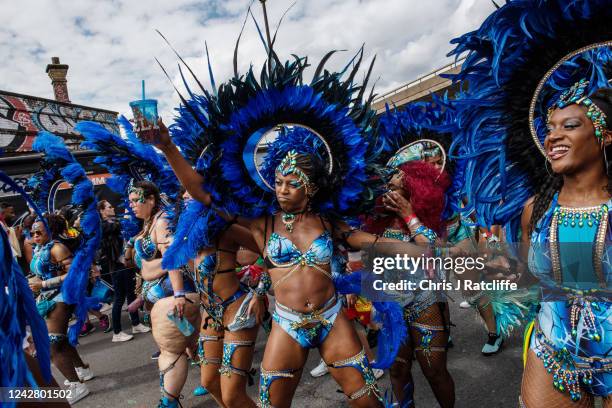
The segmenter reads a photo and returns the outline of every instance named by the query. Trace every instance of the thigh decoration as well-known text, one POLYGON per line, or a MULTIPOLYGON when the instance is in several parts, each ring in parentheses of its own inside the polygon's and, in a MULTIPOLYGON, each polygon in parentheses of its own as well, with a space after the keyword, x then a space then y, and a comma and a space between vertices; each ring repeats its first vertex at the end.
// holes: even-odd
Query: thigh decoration
POLYGON ((247 377, 248 386, 253 385, 253 376, 255 373, 255 369, 243 369, 233 366, 231 362, 234 352, 240 347, 252 347, 255 345, 255 341, 244 340, 226 340, 223 345, 223 353, 221 365, 219 373, 228 377, 231 377, 232 373, 247 377))
POLYGON ((50 333, 48 334, 50 345, 58 345, 62 343, 67 341, 67 336, 66 334, 58 333, 50 333))
POLYGON ((198 341, 198 356, 200 365, 216 364, 217 365, 221 364, 221 359, 218 357, 205 357, 205 342, 215 342, 224 340, 222 336, 206 335, 201 334, 198 341))
MULTIPOLYGON (((417 304, 409 304, 404 309, 404 318, 407 326, 416 330, 420 335, 420 343, 413 345, 415 351, 421 351, 427 359, 429 365, 431 366, 430 357, 432 352, 446 352, 446 347, 440 347, 432 346, 432 342, 437 333, 442 332, 448 332, 449 328, 444 323, 443 315, 441 309, 439 312, 443 321, 443 325, 435 325, 422 323, 417 321, 429 307, 435 304, 429 301, 433 299, 428 297, 427 301, 417 304)), ((404 359, 397 357, 396 361, 403 363, 407 363, 404 359)))
POLYGON ((376 383, 376 379, 371 369, 364 349, 362 349, 358 354, 343 360, 334 362, 328 365, 329 367, 336 368, 343 368, 352 367, 358 370, 361 374, 366 384, 360 389, 354 392, 350 395, 347 395, 350 400, 355 400, 367 395, 374 394, 379 401, 383 402, 383 398, 382 398, 376 383))
POLYGON ((264 369, 263 366, 260 366, 260 374, 259 397, 259 404, 260 408, 275 408, 271 405, 270 396, 270 388, 272 383, 277 380, 283 378, 294 378, 294 373, 299 370, 293 370, 289 369, 285 370, 277 370, 269 371, 264 369))

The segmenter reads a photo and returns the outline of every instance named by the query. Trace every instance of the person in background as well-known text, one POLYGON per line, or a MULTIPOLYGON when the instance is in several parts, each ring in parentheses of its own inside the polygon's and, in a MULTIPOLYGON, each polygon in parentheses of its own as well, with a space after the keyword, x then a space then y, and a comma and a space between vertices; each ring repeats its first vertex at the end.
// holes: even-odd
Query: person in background
MULTIPOLYGON (((72 205, 66 205, 61 208, 59 212, 67 221, 67 226, 68 236, 72 237, 72 239, 78 241, 81 233, 81 215, 72 205)), ((106 333, 110 331, 110 324, 108 316, 100 310, 91 309, 87 312, 89 313, 87 319, 83 324, 80 331, 79 336, 83 337, 97 330, 90 320, 89 315, 95 316, 98 320, 100 329, 101 329, 106 333)), ((96 279, 100 278, 100 272, 98 267, 94 264, 93 264, 90 271, 90 278, 88 284, 87 292, 91 293, 96 279)), ((68 386, 67 382, 64 383, 68 386)))
POLYGON ((140 322, 138 311, 130 313, 130 317, 132 325, 132 335, 122 331, 121 318, 122 307, 126 299, 129 305, 136 299, 135 290, 135 272, 133 268, 126 268, 123 262, 123 242, 120 223, 116 218, 114 207, 106 200, 100 200, 97 206, 101 219, 102 235, 103 237, 99 251, 98 262, 103 276, 112 276, 112 282, 114 293, 114 297, 112 313, 113 331, 113 342, 122 342, 131 340, 136 333, 148 333, 151 329, 140 322))
POLYGON ((0 225, 5 231, 9 237, 9 241, 13 254, 14 258, 20 258, 22 254, 17 233, 14 228, 9 225, 14 221, 15 215, 15 210, 13 206, 7 203, 0 203, 0 225))

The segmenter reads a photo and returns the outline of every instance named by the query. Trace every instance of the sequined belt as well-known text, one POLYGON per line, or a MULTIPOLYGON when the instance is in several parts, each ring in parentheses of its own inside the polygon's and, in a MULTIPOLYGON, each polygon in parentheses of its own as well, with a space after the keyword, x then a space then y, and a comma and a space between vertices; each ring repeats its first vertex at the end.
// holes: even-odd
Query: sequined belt
POLYGON ((331 326, 331 318, 338 313, 342 305, 342 303, 335 294, 322 307, 309 313, 305 313, 299 312, 277 302, 275 312, 278 316, 291 322, 290 327, 294 330, 306 328, 314 324, 322 324, 325 326, 331 326))
POLYGON ((612 358, 584 357, 573 355, 566 346, 559 350, 555 346, 538 327, 536 327, 535 336, 536 343, 535 352, 537 357, 543 361, 544 366, 549 374, 553 374, 553 386, 558 390, 562 392, 568 391, 572 400, 577 401, 581 399, 580 383, 589 386, 593 384, 593 375, 612 371, 612 358))

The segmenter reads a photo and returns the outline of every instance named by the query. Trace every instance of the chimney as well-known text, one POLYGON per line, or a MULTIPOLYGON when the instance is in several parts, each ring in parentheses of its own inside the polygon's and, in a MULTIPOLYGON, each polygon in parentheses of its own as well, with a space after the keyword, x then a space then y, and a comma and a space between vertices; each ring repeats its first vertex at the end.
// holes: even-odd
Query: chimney
POLYGON ((47 65, 46 71, 51 79, 56 101, 70 103, 71 101, 69 100, 66 77, 69 66, 65 64, 60 64, 60 60, 59 57, 52 57, 52 63, 47 65))

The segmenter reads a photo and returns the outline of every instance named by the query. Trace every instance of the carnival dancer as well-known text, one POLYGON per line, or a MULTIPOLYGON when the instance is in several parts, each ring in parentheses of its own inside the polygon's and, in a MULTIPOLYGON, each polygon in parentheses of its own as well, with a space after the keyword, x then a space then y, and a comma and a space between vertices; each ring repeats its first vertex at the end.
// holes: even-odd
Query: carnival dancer
MULTIPOLYGON (((175 210, 172 216, 173 243, 169 245, 163 257, 162 266, 165 270, 179 269, 188 264, 193 271, 196 291, 200 294, 202 310, 202 323, 197 355, 201 369, 201 387, 193 392, 202 395, 209 391, 221 406, 232 406, 254 404, 246 392, 246 383, 252 381, 251 363, 258 326, 264 313, 262 296, 257 296, 240 283, 235 273, 237 246, 256 247, 248 230, 221 218, 215 211, 195 201, 186 193, 183 211, 175 210)), ((128 143, 98 124, 91 122, 81 122, 76 126, 86 139, 85 145, 104 155, 103 162, 115 177, 124 178, 138 172, 148 174, 165 186, 166 191, 178 185, 178 181, 168 182, 174 176, 158 169, 164 169, 163 158, 153 155, 151 147, 142 144, 136 137, 129 122, 121 118, 120 123, 128 136, 128 143), (122 166, 112 165, 122 162, 122 166)), ((185 141, 181 148, 188 149, 188 139, 199 136, 179 117, 173 127, 175 139, 185 141)), ((176 195, 176 191, 168 191, 172 197, 176 195)))
MULTIPOLYGON (((429 245, 440 244, 438 236, 442 235, 445 225, 441 218, 445 203, 444 194, 450 183, 449 175, 431 164, 418 160, 405 162, 396 155, 391 161, 396 166, 396 171, 389 183, 389 190, 381 199, 387 214, 382 217, 369 218, 365 226, 366 230, 387 237, 409 242, 421 242, 429 245)), ((445 407, 454 407, 454 382, 446 367, 446 356, 449 333, 449 322, 445 312, 445 299, 442 291, 430 290, 417 290, 403 297, 404 317, 409 334, 409 340, 402 346, 390 371, 395 396, 401 401, 411 400, 413 387, 411 368, 414 354, 420 365, 422 370, 429 383, 440 406, 445 407)), ((431 276, 426 270, 421 270, 411 275, 411 279, 444 281, 446 277, 444 269, 435 270, 435 276, 431 276)))
MULTIPOLYGON (((341 304, 332 281, 330 264, 337 243, 342 242, 357 249, 371 245, 378 240, 376 236, 349 228, 339 217, 362 213, 373 204, 374 193, 369 181, 369 160, 375 159, 371 120, 374 112, 369 109, 370 98, 363 102, 366 84, 354 85, 352 81, 361 63, 363 52, 358 52, 346 81, 341 74, 323 71, 327 56, 316 70, 311 84, 304 85, 303 72, 307 65, 305 57, 282 65, 268 42, 266 46, 270 56, 264 68, 263 83, 258 83, 252 71, 243 77, 236 72, 231 82, 214 89, 215 97, 202 87, 202 95, 187 101, 181 96, 186 113, 193 124, 201 129, 191 148, 183 151, 195 166, 195 171, 175 146, 162 122, 156 144, 163 152, 184 186, 196 200, 215 207, 219 213, 238 214, 237 222, 249 228, 268 267, 269 277, 261 282, 261 294, 273 288, 276 300, 276 309, 261 368, 260 385, 260 404, 265 407, 285 407, 290 405, 310 348, 318 347, 333 376, 355 407, 382 406, 382 397, 378 391, 373 373, 353 327, 340 310, 341 304), (267 145, 263 166, 258 167, 259 149, 276 135, 276 139, 267 145), (197 111, 206 111, 208 121, 204 124, 197 111)), ((399 307, 397 318, 384 332, 389 338, 388 348, 380 344, 376 364, 384 369, 392 362, 405 332, 399 307)), ((402 248, 408 255, 419 256, 426 250, 415 245, 403 244, 402 248)), ((399 242, 381 237, 378 242, 399 242)))
POLYGON ((159 190, 153 183, 145 180, 133 183, 129 190, 130 207, 136 216, 144 221, 143 228, 135 237, 132 255, 135 263, 140 268, 143 280, 142 289, 144 298, 151 310, 151 319, 153 336, 161 352, 158 361, 160 372, 160 387, 162 394, 159 407, 174 407, 179 405, 180 392, 186 380, 188 365, 185 351, 187 347, 195 350, 197 339, 197 328, 200 324, 199 307, 199 300, 189 271, 184 268, 168 270, 161 267, 161 258, 172 240, 168 228, 168 222, 162 208, 159 190))
POLYGON ((193 259, 195 284, 201 300, 202 320, 198 345, 198 358, 201 369, 201 386, 210 393, 221 407, 257 406, 246 392, 247 384, 252 385, 254 371, 251 367, 257 331, 265 313, 264 294, 257 294, 239 281, 236 271, 236 254, 240 246, 256 249, 256 245, 249 230, 235 223, 227 222, 212 209, 192 199, 187 193, 186 207, 180 215, 173 242, 164 255, 162 265, 169 269, 193 259))
POLYGON ((34 223, 31 232, 35 246, 30 268, 35 277, 29 280, 29 286, 37 296, 37 308, 40 315, 44 318, 48 328, 52 362, 66 378, 72 396, 68 399, 72 404, 90 394, 84 382, 94 377, 92 370, 84 363, 76 349, 78 334, 89 310, 99 307, 97 299, 85 297, 92 261, 100 239, 100 227, 92 183, 87 178, 84 170, 67 149, 61 138, 46 132, 40 132, 33 145, 33 149, 45 153, 42 171, 33 176, 29 183, 33 190, 39 206, 50 212, 34 223), (81 225, 82 231, 78 237, 70 233, 66 219, 60 215, 54 214, 55 193, 62 178, 73 184, 72 204, 83 210, 81 225), (74 312, 77 317, 77 323, 68 329, 69 319, 74 312))
POLYGON ((507 239, 521 239, 528 251, 529 271, 540 280, 542 297, 537 316, 526 332, 524 357, 526 361, 521 390, 520 405, 526 407, 591 407, 594 395, 604 397, 604 406, 611 407, 612 379, 612 319, 610 314, 611 244, 610 209, 612 193, 608 158, 612 141, 609 124, 612 113, 611 78, 611 57, 609 23, 612 13, 607 1, 520 2, 515 0, 500 8, 477 30, 458 39, 456 53, 469 51, 468 57, 456 79, 468 81, 471 87, 455 104, 462 129, 456 135, 466 147, 465 157, 468 161, 465 190, 482 225, 505 225, 507 239), (473 107, 486 103, 486 109, 475 112, 473 107), (493 150, 486 148, 495 144, 499 147, 493 150))
MULTIPOLYGON (((153 336, 160 350, 159 361, 161 397, 159 407, 172 407, 179 406, 180 393, 186 380, 188 367, 186 349, 196 350, 199 322, 199 299, 196 292, 191 270, 186 262, 179 268, 167 269, 162 266, 162 256, 172 243, 174 227, 173 204, 177 199, 180 185, 162 157, 150 146, 140 143, 132 131, 132 126, 123 116, 118 121, 128 136, 126 140, 93 122, 79 122, 75 128, 86 137, 83 146, 100 152, 96 162, 105 166, 113 176, 108 184, 116 191, 128 196, 129 212, 143 223, 142 229, 130 238, 126 257, 132 258, 140 269, 142 278, 142 296, 146 306, 151 312, 151 323, 153 336), (162 187, 163 197, 158 186, 162 187)), ((123 222, 124 232, 133 230, 133 222, 123 222)))

